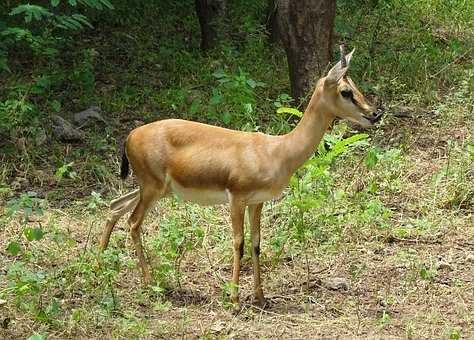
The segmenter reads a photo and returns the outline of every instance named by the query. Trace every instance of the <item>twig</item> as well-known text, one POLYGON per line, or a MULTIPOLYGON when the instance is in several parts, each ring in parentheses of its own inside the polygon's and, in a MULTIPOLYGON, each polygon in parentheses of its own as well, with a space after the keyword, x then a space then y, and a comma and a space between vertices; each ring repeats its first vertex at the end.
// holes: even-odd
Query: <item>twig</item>
POLYGON ((84 255, 87 250, 87 248, 90 237, 92 229, 92 223, 91 223, 89 228, 86 240, 84 247, 83 254, 84 252, 84 255))
POLYGON ((386 241, 389 243, 396 242, 415 243, 415 244, 419 243, 428 244, 440 244, 442 243, 441 240, 432 240, 426 239, 428 240, 420 239, 411 239, 399 238, 392 235, 391 235, 387 237, 386 241))

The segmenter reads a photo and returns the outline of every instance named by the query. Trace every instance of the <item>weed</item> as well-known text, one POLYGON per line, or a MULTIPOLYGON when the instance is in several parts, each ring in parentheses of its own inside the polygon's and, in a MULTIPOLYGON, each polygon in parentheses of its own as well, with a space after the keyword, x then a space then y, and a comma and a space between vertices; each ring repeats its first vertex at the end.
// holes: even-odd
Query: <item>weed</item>
POLYGON ((290 96, 284 50, 267 44, 264 23, 265 1, 228 2, 229 32, 220 47, 206 54, 199 52, 199 30, 192 1, 165 1, 155 2, 114 2, 115 11, 96 11, 96 4, 108 9, 106 1, 66 2, 52 1, 25 7, 14 2, 0 2, 0 34, 5 41, 0 48, 0 228, 3 237, 0 274, 0 338, 95 337, 137 338, 236 337, 250 338, 359 337, 374 334, 381 337, 429 338, 438 333, 450 338, 472 337, 472 283, 469 250, 472 222, 473 145, 471 128, 473 108, 471 2, 415 1, 338 1, 335 41, 343 39, 358 50, 350 72, 353 78, 363 79, 362 90, 390 112, 400 105, 411 106, 414 115, 400 119, 388 114, 377 128, 360 134, 345 123, 336 123, 306 165, 292 179, 282 198, 266 204, 262 224, 262 273, 269 302, 264 311, 244 306, 244 313, 234 316, 218 308, 230 307, 229 294, 239 288, 243 296, 252 290, 248 231, 240 288, 224 283, 230 278, 231 234, 226 207, 199 207, 172 199, 163 200, 144 226, 144 242, 157 284, 148 288, 141 288, 126 223, 118 223, 109 248, 99 255, 95 250, 105 217, 107 199, 136 185, 132 178, 121 184, 116 177, 118 142, 135 126, 158 119, 185 118, 244 130, 286 134, 302 114, 290 96), (93 103, 101 107, 108 126, 83 127, 84 143, 64 145, 51 136, 50 115, 57 114, 67 117, 93 103), (327 291, 318 283, 331 276, 348 277, 352 287, 346 292, 327 291), (453 270, 441 270, 434 260, 438 255, 453 257, 453 270), (185 296, 189 290, 206 296, 206 300, 191 301, 185 296), (75 14, 85 15, 90 26, 75 14))
POLYGON ((70 162, 62 165, 57 169, 54 175, 58 182, 62 180, 64 178, 68 178, 73 179, 77 178, 77 173, 73 169, 74 162, 70 162))
POLYGON ((391 324, 392 320, 389 314, 384 309, 382 312, 382 316, 380 317, 379 324, 382 327, 384 327, 390 324, 391 324))

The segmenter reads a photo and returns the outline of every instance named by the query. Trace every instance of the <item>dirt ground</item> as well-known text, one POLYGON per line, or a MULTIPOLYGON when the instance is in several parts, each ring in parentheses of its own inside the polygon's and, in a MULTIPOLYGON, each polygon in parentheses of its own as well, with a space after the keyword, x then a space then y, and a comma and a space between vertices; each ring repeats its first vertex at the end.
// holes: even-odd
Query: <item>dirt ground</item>
MULTIPOLYGON (((131 242, 123 220, 117 229, 110 247, 123 256, 122 265, 112 285, 114 297, 119 303, 118 308, 104 314, 91 296, 65 286, 63 295, 61 284, 42 293, 45 299, 59 297, 61 301, 60 325, 46 325, 37 321, 29 312, 16 308, 13 299, 4 301, 0 307, 3 326, 0 330, 0 337, 6 339, 25 338, 34 333, 47 334, 49 339, 132 338, 184 338, 289 339, 328 338, 388 339, 392 338, 431 339, 437 338, 466 339, 474 338, 474 220, 471 206, 461 210, 433 208, 433 219, 438 221, 436 231, 413 237, 401 237, 369 228, 358 235, 348 225, 345 240, 329 250, 313 248, 311 243, 306 252, 298 255, 287 254, 277 262, 269 255, 272 251, 268 242, 274 222, 275 205, 271 204, 264 211, 262 234, 262 274, 267 303, 263 309, 252 304, 252 269, 250 256, 246 247, 241 277, 241 310, 237 313, 225 303, 223 288, 231 274, 230 230, 227 207, 221 207, 214 211, 210 221, 207 210, 200 216, 209 228, 221 228, 220 234, 227 235, 221 242, 205 238, 202 246, 188 251, 181 257, 179 281, 171 280, 170 288, 163 296, 157 296, 142 287, 131 242), (343 283, 338 287, 329 287, 336 278, 343 283), (77 309, 83 310, 81 319, 74 316, 77 309)), ((410 145, 405 152, 407 170, 404 175, 405 184, 398 195, 384 197, 384 203, 392 208, 394 229, 429 206, 431 177, 446 161, 446 139, 472 140, 472 131, 466 125, 459 129, 446 128, 442 129, 419 123, 415 131, 409 122, 402 122, 398 128, 379 132, 388 137, 379 144, 396 144, 403 140, 410 145)), ((73 207, 52 209, 42 217, 43 225, 54 223, 69 234, 74 244, 63 249, 46 244, 40 252, 49 254, 44 261, 34 260, 35 269, 47 268, 54 271, 84 254, 87 248, 93 254, 106 214, 106 209, 93 216, 86 216, 73 207)), ((157 234, 162 214, 172 214, 171 209, 157 208, 147 220, 143 239, 148 240, 157 234)), ((19 224, 12 222, 2 238, 7 239, 18 232, 19 224)), ((1 251, 3 268, 19 260, 1 251)), ((145 241, 153 267, 159 262, 150 244, 145 241)), ((1 280, 3 293, 8 289, 6 270, 2 269, 1 280)), ((109 282, 98 282, 98 291, 108 291, 109 282)), ((92 268, 96 265, 93 255, 90 259, 92 268)), ((81 283, 79 275, 71 285, 81 283)))

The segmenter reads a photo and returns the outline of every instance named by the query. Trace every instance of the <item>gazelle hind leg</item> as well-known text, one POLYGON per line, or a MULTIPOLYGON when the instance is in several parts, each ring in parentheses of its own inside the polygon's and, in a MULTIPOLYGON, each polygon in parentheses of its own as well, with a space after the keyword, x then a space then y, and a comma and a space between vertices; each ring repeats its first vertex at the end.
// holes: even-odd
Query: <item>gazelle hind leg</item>
POLYGON ((106 249, 108 245, 112 231, 116 224, 119 219, 125 214, 130 211, 134 209, 137 204, 139 200, 139 188, 133 191, 112 201, 110 205, 110 209, 111 213, 106 222, 101 238, 99 248, 102 251, 106 249))
POLYGON ((157 187, 151 185, 147 186, 141 186, 140 199, 128 221, 130 226, 130 231, 132 239, 138 258, 143 277, 144 284, 150 284, 152 281, 149 265, 144 255, 141 237, 141 226, 148 211, 159 198, 163 196, 163 186, 161 185, 157 187))

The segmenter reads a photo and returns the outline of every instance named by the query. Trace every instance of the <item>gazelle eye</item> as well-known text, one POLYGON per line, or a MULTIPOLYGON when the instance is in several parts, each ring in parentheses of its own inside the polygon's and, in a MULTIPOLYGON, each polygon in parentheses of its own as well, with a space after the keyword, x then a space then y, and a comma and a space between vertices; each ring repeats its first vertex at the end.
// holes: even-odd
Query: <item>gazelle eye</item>
POLYGON ((348 90, 343 90, 340 92, 342 96, 343 97, 347 99, 351 99, 353 96, 353 95, 352 91, 348 90))

